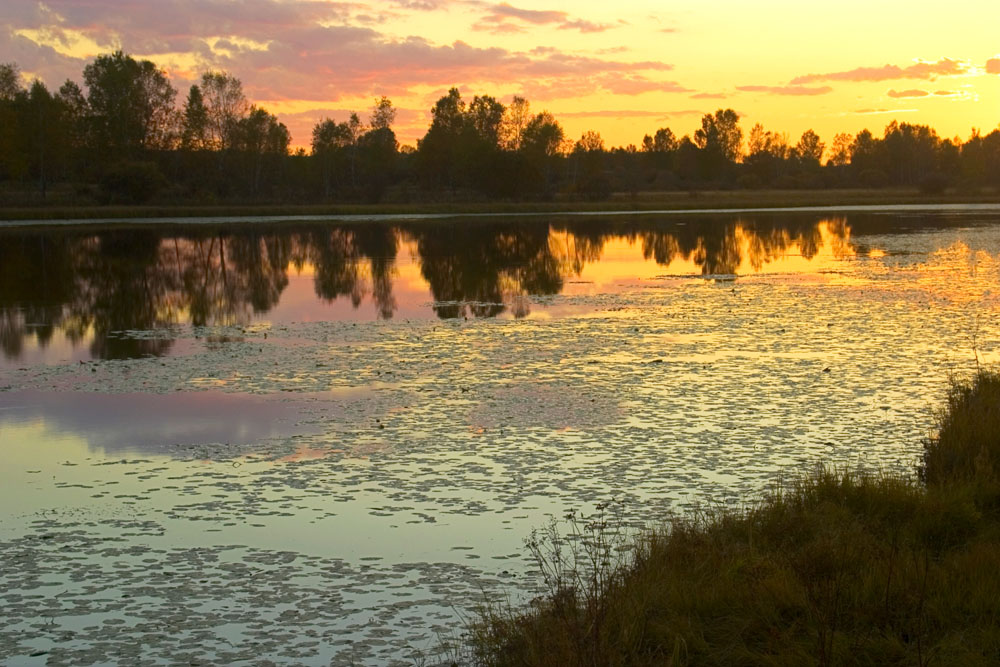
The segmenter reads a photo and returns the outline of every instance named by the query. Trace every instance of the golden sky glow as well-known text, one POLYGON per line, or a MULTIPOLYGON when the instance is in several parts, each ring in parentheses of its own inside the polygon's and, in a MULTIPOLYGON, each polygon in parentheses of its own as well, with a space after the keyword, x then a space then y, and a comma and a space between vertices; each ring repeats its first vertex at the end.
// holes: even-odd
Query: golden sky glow
POLYGON ((988 131, 1000 124, 1000 3, 959 1, 942 5, 909 1, 816 3, 784 0, 694 2, 621 1, 616 3, 576 1, 386 0, 327 2, 316 0, 166 0, 153 4, 132 0, 50 1, 8 0, 0 10, 0 62, 16 61, 24 72, 57 87, 66 77, 79 81, 83 66, 98 53, 120 47, 138 57, 149 57, 169 72, 181 98, 201 71, 224 68, 242 79, 250 98, 275 113, 290 127, 295 145, 307 145, 312 125, 326 116, 343 121, 352 110, 366 118, 374 97, 387 94, 399 109, 396 129, 401 142, 413 144, 427 128, 431 104, 454 84, 466 95, 491 94, 506 102, 517 93, 529 98, 533 109, 553 111, 573 139, 589 128, 601 132, 609 146, 641 143, 642 136, 666 125, 679 136, 693 132, 702 114, 727 106, 739 111, 745 132, 756 122, 795 138, 812 127, 829 145, 835 132, 854 132, 866 127, 878 134, 891 119, 932 125, 942 136, 967 138, 973 126, 988 131))

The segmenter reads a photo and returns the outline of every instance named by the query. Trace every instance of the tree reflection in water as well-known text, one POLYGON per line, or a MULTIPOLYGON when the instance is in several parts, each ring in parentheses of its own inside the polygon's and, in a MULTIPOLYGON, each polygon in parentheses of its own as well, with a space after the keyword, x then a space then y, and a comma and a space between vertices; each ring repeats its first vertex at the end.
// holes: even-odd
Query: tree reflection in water
POLYGON ((9 231, 0 236, 0 344, 7 359, 18 359, 28 345, 47 347, 57 331, 75 347, 89 342, 92 357, 108 359, 165 354, 172 341, 121 336, 115 332, 159 329, 185 323, 197 326, 247 324, 276 307, 289 284, 289 270, 312 272, 316 297, 327 304, 346 297, 355 309, 370 300, 379 319, 391 319, 399 307, 394 292, 398 254, 404 245, 415 249, 420 274, 435 301, 431 306, 437 318, 492 317, 508 312, 518 318, 530 314, 530 297, 560 294, 567 278, 579 276, 586 266, 600 261, 608 243, 622 240, 641 246, 643 257, 665 267, 678 260, 692 262, 706 276, 734 274, 749 267, 756 272, 794 247, 807 260, 816 255, 827 238, 835 253, 847 251, 851 232, 845 219, 772 218, 706 219, 683 221, 633 218, 622 220, 557 218, 548 222, 508 222, 454 221, 393 226, 381 224, 338 225, 324 224, 293 228, 230 227, 157 230, 118 229, 111 231, 9 231))
POLYGON ((381 225, 362 225, 351 227, 322 227, 311 230, 298 236, 299 257, 313 265, 316 296, 328 302, 334 301, 343 296, 348 296, 356 309, 370 292, 380 318, 389 319, 394 315, 397 305, 392 290, 392 281, 399 242, 397 229, 381 225), (367 263, 368 277, 365 271, 367 263))
POLYGON ((549 227, 541 224, 472 224, 464 226, 446 224, 411 228, 410 235, 416 240, 421 266, 421 274, 428 284, 436 302, 433 308, 439 318, 470 317, 493 317, 505 311, 509 303, 516 303, 516 314, 527 314, 526 300, 517 298, 532 294, 548 295, 558 293, 564 284, 559 262, 549 246, 549 227))

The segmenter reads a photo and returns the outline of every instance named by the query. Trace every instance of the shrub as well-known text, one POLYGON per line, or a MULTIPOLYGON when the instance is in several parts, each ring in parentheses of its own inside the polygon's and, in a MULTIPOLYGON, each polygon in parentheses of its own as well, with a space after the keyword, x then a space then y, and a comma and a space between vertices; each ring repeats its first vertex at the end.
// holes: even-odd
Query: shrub
POLYGON ((942 172, 936 172, 925 175, 919 182, 918 187, 921 193, 926 194, 941 194, 946 190, 949 184, 949 179, 942 172))
POLYGON ((113 165, 106 170, 101 181, 101 192, 104 203, 127 204, 139 204, 146 203, 165 187, 167 181, 154 162, 145 162, 123 161, 113 165))
POLYGON ((872 188, 880 188, 885 187, 888 183, 888 178, 884 171, 876 169, 866 169, 859 174, 859 180, 862 186, 872 188))

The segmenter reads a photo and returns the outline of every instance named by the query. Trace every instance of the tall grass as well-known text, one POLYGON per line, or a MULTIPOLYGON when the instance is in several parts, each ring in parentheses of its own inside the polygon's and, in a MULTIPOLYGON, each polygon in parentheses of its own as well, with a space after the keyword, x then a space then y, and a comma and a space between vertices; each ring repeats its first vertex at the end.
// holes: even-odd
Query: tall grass
POLYGON ((953 382, 948 394, 946 406, 939 415, 939 426, 937 435, 926 443, 920 475, 930 488, 971 484, 979 496, 979 501, 994 508, 1000 506, 1000 419, 1000 373, 980 372, 970 383, 953 382))
POLYGON ((967 383, 954 383, 939 419, 938 435, 926 442, 923 464, 918 477, 821 468, 799 479, 773 485, 756 504, 739 510, 723 509, 677 519, 663 529, 631 538, 625 546, 616 532, 601 538, 602 526, 572 520, 566 536, 551 528, 528 546, 546 574, 547 593, 527 608, 495 605, 484 610, 469 633, 469 663, 487 665, 931 665, 1000 665, 1000 522, 995 511, 1000 453, 1000 375, 984 372, 967 383), (567 543, 576 544, 567 559, 567 543))

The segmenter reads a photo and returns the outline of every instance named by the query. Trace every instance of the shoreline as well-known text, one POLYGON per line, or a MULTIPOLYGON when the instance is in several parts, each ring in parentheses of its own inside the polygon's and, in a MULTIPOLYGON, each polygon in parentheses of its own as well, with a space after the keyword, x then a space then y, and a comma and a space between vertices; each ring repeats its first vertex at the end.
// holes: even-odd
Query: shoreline
POLYGON ((502 202, 415 204, 327 205, 139 206, 92 206, 12 207, 0 208, 0 228, 53 225, 94 225, 141 222, 147 224, 251 223, 336 221, 345 223, 379 221, 415 221, 446 218, 536 217, 549 215, 600 216, 759 213, 916 212, 1000 211, 1000 194, 926 196, 910 191, 826 190, 820 191, 718 191, 694 193, 647 193, 634 198, 617 198, 602 202, 502 202))
POLYGON ((670 517, 661 526, 633 535, 624 532, 613 506, 587 518, 572 515, 534 534, 525 544, 546 584, 543 594, 528 604, 513 604, 502 596, 488 601, 466 629, 463 659, 482 667, 566 664, 651 665, 674 664, 930 664, 994 664, 1000 648, 1000 627, 996 623, 998 587, 995 574, 1000 555, 997 508, 1000 501, 1000 412, 1000 374, 981 369, 969 380, 953 379, 934 434, 923 440, 923 455, 914 475, 845 469, 827 465, 775 483, 750 504, 670 517))

